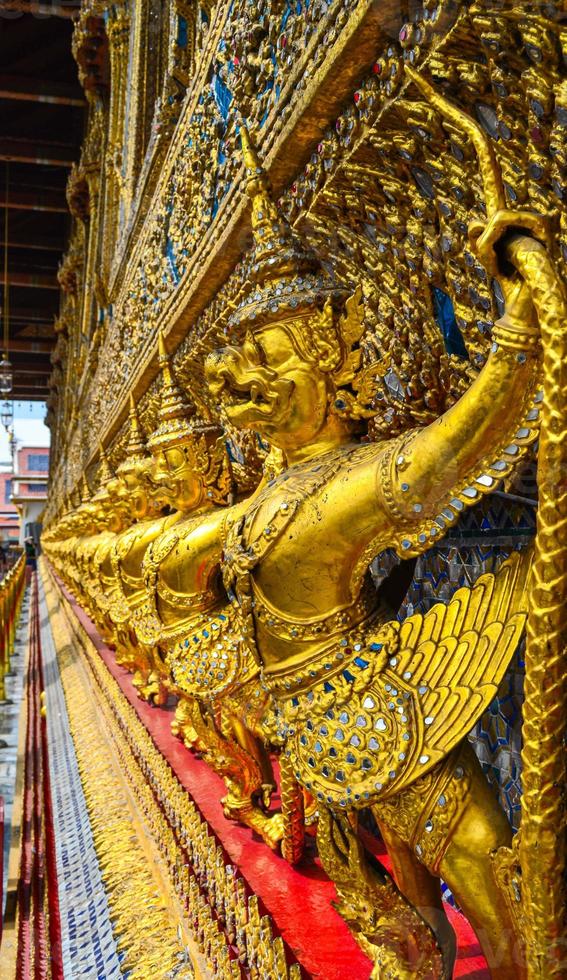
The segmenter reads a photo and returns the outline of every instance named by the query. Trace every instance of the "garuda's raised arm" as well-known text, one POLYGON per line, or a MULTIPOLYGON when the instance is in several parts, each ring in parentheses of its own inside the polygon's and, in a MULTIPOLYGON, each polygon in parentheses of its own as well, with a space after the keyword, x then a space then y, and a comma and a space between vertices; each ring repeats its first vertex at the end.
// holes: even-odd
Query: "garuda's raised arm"
POLYGON ((480 494, 493 490, 534 440, 538 430, 541 396, 539 388, 540 329, 558 317, 563 308, 561 286, 546 246, 547 230, 545 219, 538 214, 507 210, 500 172, 491 145, 475 122, 446 100, 412 70, 407 69, 411 79, 439 112, 465 131, 476 147, 483 181, 488 219, 485 228, 476 223, 471 229, 475 251, 489 273, 498 276, 505 297, 505 314, 494 326, 492 351, 481 373, 466 394, 436 422, 393 443, 381 460, 378 491, 397 531, 393 544, 401 554, 417 554, 456 520, 462 509, 478 500, 480 494))
POLYGON ((458 518, 460 511, 478 500, 481 494, 492 490, 518 461, 537 434, 541 394, 539 390, 539 319, 554 315, 554 291, 556 287, 552 264, 544 246, 539 240, 520 233, 512 233, 509 238, 501 238, 507 227, 517 225, 520 216, 499 211, 491 221, 482 237, 480 255, 488 265, 487 251, 500 236, 502 258, 512 270, 511 274, 500 277, 506 299, 506 314, 494 325, 492 349, 485 366, 466 394, 437 421, 392 443, 382 458, 378 476, 378 493, 392 517, 392 527, 396 529, 395 545, 400 554, 410 555, 420 552, 458 518))

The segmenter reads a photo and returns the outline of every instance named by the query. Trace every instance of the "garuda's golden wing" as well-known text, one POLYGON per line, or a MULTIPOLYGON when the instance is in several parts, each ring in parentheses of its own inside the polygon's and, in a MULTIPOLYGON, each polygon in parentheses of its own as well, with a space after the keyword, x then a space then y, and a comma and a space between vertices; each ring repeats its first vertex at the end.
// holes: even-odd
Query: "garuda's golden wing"
POLYGON ((395 795, 445 758, 467 733, 492 701, 520 639, 527 615, 527 582, 531 561, 530 550, 513 555, 495 575, 483 574, 472 588, 459 589, 448 605, 436 604, 428 613, 413 615, 402 623, 391 622, 362 636, 353 634, 348 646, 340 644, 335 657, 327 650, 323 676, 308 689, 291 693, 279 706, 286 728, 286 749, 292 759, 297 777, 320 799, 334 805, 365 806, 374 800, 395 795))
POLYGON ((515 555, 504 564, 496 575, 483 574, 472 588, 459 588, 448 604, 436 603, 426 615, 413 615, 401 624, 398 636, 398 652, 390 661, 389 668, 404 686, 409 682, 416 698, 418 727, 421 733, 419 754, 428 756, 428 768, 445 756, 470 730, 495 697, 501 681, 519 642, 527 618, 527 582, 532 554, 530 550, 515 555))

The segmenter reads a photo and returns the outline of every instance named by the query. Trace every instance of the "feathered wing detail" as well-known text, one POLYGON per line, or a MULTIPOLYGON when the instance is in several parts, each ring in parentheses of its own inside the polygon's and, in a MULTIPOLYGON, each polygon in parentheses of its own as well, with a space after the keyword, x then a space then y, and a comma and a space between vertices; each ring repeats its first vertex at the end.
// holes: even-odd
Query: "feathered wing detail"
POLYGON ((307 689, 285 696, 282 713, 288 727, 286 747, 297 776, 317 798, 339 806, 362 806, 395 796, 442 761, 467 734, 492 701, 522 635, 527 615, 527 584, 532 558, 530 549, 511 556, 495 575, 482 575, 473 587, 460 588, 448 604, 438 603, 426 613, 410 616, 402 623, 392 620, 353 639, 353 656, 346 666, 307 689))
POLYGON ((422 734, 412 757, 414 765, 405 769, 403 781, 408 782, 440 760, 466 735, 496 695, 500 683, 520 640, 527 616, 527 586, 532 557, 531 549, 513 555, 504 563, 496 575, 488 574, 481 576, 473 587, 459 589, 448 605, 436 604, 427 614, 411 616, 400 626, 398 652, 391 658, 388 673, 401 686, 413 694, 416 710, 416 730, 422 734), (419 760, 425 758, 428 762, 420 764, 419 760))

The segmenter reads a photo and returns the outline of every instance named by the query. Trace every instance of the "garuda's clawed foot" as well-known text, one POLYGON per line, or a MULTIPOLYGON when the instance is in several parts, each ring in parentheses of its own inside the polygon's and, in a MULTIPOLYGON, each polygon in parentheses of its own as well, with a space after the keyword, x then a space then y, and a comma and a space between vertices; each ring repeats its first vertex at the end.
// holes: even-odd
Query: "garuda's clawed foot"
POLYGON ((250 800, 237 800, 229 794, 222 801, 224 814, 228 819, 236 821, 253 829, 272 850, 277 851, 284 836, 284 825, 281 813, 267 814, 250 800))

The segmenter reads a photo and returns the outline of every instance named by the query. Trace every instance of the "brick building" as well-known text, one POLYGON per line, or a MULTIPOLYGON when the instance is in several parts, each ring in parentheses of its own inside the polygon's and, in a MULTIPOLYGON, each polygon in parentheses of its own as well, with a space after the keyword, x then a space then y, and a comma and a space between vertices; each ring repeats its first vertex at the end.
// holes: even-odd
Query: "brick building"
POLYGON ((4 472, 0 472, 0 543, 4 544, 15 543, 19 542, 20 520, 18 510, 12 500, 13 480, 13 473, 9 471, 4 472))
POLYGON ((20 519, 19 530, 19 540, 21 545, 25 537, 32 535, 37 541, 39 537, 41 516, 47 496, 47 485, 49 469, 49 449, 45 447, 23 447, 17 450, 16 459, 16 472, 12 474, 0 474, 8 476, 12 482, 12 501, 20 519))

